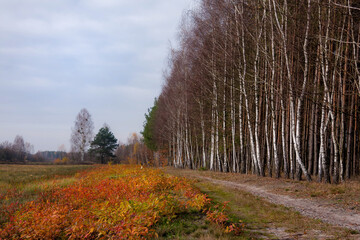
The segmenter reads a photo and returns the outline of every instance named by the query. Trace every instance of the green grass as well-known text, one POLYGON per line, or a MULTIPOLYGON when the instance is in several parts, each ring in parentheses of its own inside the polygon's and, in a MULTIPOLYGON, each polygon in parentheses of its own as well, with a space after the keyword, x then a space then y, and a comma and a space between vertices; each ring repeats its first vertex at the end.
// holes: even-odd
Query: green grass
POLYGON ((252 175, 225 173, 221 173, 209 171, 196 171, 171 168, 166 168, 165 171, 169 174, 194 179, 198 188, 203 192, 208 194, 210 198, 214 199, 220 202, 229 201, 228 205, 231 213, 243 220, 246 223, 245 236, 256 238, 263 238, 267 239, 276 237, 274 235, 284 235, 284 238, 295 239, 302 235, 305 239, 359 239, 359 234, 355 231, 327 224, 321 221, 306 217, 291 209, 280 205, 272 204, 260 198, 241 190, 219 185, 213 184, 205 180, 199 180, 196 175, 256 186, 261 186, 271 192, 301 198, 314 198, 332 202, 337 206, 346 208, 360 210, 360 181, 351 181, 337 185, 333 185, 314 182, 309 183, 305 181, 298 182, 286 179, 262 178, 252 175))
POLYGON ((270 228, 280 228, 285 229, 285 232, 292 233, 310 234, 308 237, 311 237, 311 231, 321 231, 331 237, 328 239, 345 239, 350 238, 353 233, 352 231, 330 225, 317 220, 311 219, 303 216, 299 213, 283 206, 270 203, 265 201, 260 198, 239 190, 232 189, 206 182, 202 181, 196 183, 196 186, 203 192, 209 195, 209 197, 219 202, 229 201, 228 206, 230 215, 240 218, 246 225, 246 229, 243 235, 244 238, 253 239, 261 238, 270 239, 276 237, 266 231, 270 228))
POLYGON ((0 165, 0 189, 16 187, 23 184, 27 184, 31 182, 41 181, 51 179, 58 177, 62 177, 71 176, 80 171, 92 168, 94 166, 84 165, 0 165))
MULTIPOLYGON (((55 185, 58 186, 67 186, 75 181, 75 174, 77 173, 94 167, 95 166, 83 165, 14 165, 0 165, 0 196, 5 194, 10 191, 15 191, 22 196, 20 198, 15 200, 17 201, 24 202, 32 199, 34 195, 44 190, 49 189, 55 185)), ((1 197, 0 199, 0 205, 1 203, 1 197)))
POLYGON ((209 228, 204 220, 205 216, 204 214, 194 213, 184 213, 179 215, 175 218, 170 220, 166 218, 164 218, 158 223, 156 227, 156 231, 159 235, 159 239, 187 239, 192 236, 201 236, 201 230, 205 230, 209 228))
POLYGON ((216 225, 206 220, 206 213, 193 212, 191 213, 183 213, 179 215, 175 218, 170 220, 166 218, 164 218, 157 224, 155 229, 158 235, 158 239, 164 239, 162 240, 171 239, 185 240, 192 239, 250 239, 243 236, 236 236, 230 233, 224 233, 223 229, 216 225))

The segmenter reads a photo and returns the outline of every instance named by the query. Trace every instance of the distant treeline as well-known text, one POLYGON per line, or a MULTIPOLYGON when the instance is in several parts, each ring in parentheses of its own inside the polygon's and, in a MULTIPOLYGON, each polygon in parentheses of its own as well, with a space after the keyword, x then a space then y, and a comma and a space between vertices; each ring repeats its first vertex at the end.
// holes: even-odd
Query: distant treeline
POLYGON ((116 157, 112 160, 116 163, 129 164, 138 164, 150 166, 164 166, 168 164, 168 160, 165 152, 161 151, 154 151, 148 147, 145 143, 144 138, 134 132, 128 139, 126 144, 120 144, 115 153, 116 157))
POLYGON ((18 135, 13 142, 6 141, 0 144, 0 163, 4 164, 5 163, 30 163, 34 162, 41 163, 46 163, 53 162, 57 159, 62 159, 68 156, 67 152, 61 151, 39 151, 34 154, 34 149, 33 145, 28 142, 24 141, 23 137, 18 135))
POLYGON ((56 159, 62 159, 62 158, 67 156, 67 153, 63 151, 44 151, 36 153, 38 154, 42 157, 48 161, 54 161, 56 159))
POLYGON ((2 143, 0 143, 0 163, 18 163, 39 162, 44 162, 47 160, 39 153, 34 154, 34 149, 33 145, 29 143, 24 141, 23 137, 18 135, 15 139, 13 143, 7 141, 2 143))
MULTIPOLYGON (((86 151, 83 156, 80 152, 50 151, 39 151, 34 154, 34 147, 29 143, 24 141, 23 137, 17 135, 13 143, 7 141, 0 144, 0 164, 21 164, 42 163, 47 164, 51 163, 58 164, 88 164, 101 163, 100 159, 95 154, 90 151, 86 151)), ((119 145, 112 156, 106 158, 104 163, 113 162, 111 163, 116 163, 152 165, 161 165, 161 155, 152 151, 146 147, 142 138, 138 134, 134 133, 128 138, 127 144, 119 144, 119 145)))

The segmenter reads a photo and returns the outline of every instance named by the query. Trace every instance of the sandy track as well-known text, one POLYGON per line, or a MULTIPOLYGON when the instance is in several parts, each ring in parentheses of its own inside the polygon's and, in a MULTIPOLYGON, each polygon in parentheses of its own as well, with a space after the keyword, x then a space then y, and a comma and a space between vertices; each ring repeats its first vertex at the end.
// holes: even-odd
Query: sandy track
POLYGON ((275 204, 279 204, 288 207, 292 208, 304 215, 312 218, 319 219, 327 223, 355 230, 360 231, 360 214, 335 208, 330 206, 322 206, 321 203, 308 199, 299 198, 295 198, 288 196, 272 193, 260 187, 245 184, 222 180, 215 179, 208 177, 200 176, 196 176, 196 178, 205 180, 214 183, 248 192, 254 195, 261 197, 270 202, 275 204))

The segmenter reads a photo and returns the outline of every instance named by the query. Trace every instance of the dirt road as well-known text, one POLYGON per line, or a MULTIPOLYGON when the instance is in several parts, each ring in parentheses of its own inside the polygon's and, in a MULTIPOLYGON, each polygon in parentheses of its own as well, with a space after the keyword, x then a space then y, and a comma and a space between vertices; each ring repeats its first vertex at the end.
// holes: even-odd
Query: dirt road
POLYGON ((309 199, 295 198, 288 196, 272 193, 263 188, 255 186, 239 183, 228 181, 220 180, 208 177, 202 176, 194 176, 197 178, 228 187, 234 188, 249 192, 254 195, 261 197, 275 204, 280 204, 294 209, 304 215, 313 218, 319 219, 325 222, 358 231, 360 231, 360 214, 354 213, 356 212, 347 211, 329 206, 323 206, 317 201, 311 200, 309 199))
MULTIPOLYGON (((219 197, 224 201, 232 201, 233 214, 239 214, 240 218, 248 219, 249 228, 275 237, 270 239, 294 239, 298 240, 313 239, 360 239, 360 184, 358 180, 348 181, 342 184, 336 185, 325 184, 316 182, 297 181, 288 179, 280 179, 265 177, 261 177, 250 174, 223 173, 208 171, 202 171, 183 169, 170 168, 164 169, 167 173, 178 176, 193 179, 199 183, 199 188, 210 194, 214 197, 219 197), (257 219, 263 219, 265 224, 260 223, 257 219), (297 221, 294 212, 298 213, 299 218, 297 221), (250 196, 248 195, 257 197, 253 201, 250 196), (258 200, 263 201, 263 207, 258 200), (275 206, 285 206, 280 209, 275 206), (322 222, 312 220, 312 219, 318 219, 322 222), (250 213, 248 211, 251 206, 250 213)), ((268 239, 267 236, 255 235, 255 239, 257 238, 268 239)))

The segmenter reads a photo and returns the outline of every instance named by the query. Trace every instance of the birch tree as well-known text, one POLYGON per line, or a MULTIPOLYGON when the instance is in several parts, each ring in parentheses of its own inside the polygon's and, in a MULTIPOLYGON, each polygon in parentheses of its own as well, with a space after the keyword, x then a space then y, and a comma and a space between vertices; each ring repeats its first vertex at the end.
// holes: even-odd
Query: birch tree
POLYGON ((92 119, 90 114, 87 109, 83 108, 84 109, 81 109, 76 118, 74 127, 72 128, 71 141, 71 148, 72 152, 76 152, 80 153, 80 161, 83 162, 85 153, 88 149, 90 145, 91 141, 93 137, 93 131, 94 127, 92 119))

